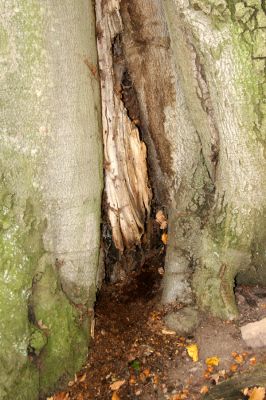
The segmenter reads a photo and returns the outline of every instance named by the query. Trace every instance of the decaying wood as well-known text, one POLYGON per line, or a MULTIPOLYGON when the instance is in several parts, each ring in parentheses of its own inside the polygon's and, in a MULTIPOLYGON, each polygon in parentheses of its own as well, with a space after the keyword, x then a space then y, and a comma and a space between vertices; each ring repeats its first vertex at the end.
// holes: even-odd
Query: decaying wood
POLYGON ((139 243, 144 232, 145 221, 150 209, 151 192, 149 188, 146 160, 146 146, 140 139, 139 132, 134 122, 129 118, 127 110, 122 100, 120 84, 124 73, 124 63, 119 61, 119 49, 115 48, 119 39, 119 34, 123 31, 123 26, 119 11, 120 1, 116 0, 103 1, 97 0, 96 5, 97 37, 97 41, 101 81, 103 134, 105 165, 105 187, 108 210, 108 214, 112 229, 113 240, 117 248, 121 251, 139 243))
POLYGON ((251 369, 233 377, 213 387, 208 394, 204 396, 204 400, 237 400, 243 398, 243 393, 242 391, 244 388, 256 386, 266 387, 266 364, 262 364, 251 369))

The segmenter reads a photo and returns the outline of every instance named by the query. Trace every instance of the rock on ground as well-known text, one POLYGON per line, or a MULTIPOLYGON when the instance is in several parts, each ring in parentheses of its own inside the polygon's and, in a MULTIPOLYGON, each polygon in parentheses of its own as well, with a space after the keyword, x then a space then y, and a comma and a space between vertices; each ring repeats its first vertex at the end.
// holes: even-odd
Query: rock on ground
POLYGON ((200 322, 199 316, 197 310, 191 307, 186 307, 177 312, 168 314, 165 318, 165 322, 168 328, 175 331, 177 334, 182 335, 188 335, 194 332, 195 330, 198 326, 200 322))
POLYGON ((266 346, 266 318, 263 318, 262 320, 251 323, 249 323, 241 327, 241 332, 243 340, 245 341, 247 345, 253 348, 261 347, 266 346))

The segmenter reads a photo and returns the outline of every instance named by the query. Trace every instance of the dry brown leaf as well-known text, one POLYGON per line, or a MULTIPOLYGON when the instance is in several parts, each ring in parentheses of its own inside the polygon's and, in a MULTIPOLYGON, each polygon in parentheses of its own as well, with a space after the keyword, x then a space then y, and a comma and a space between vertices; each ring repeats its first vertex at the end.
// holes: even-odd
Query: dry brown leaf
POLYGON ((161 237, 161 239, 164 245, 166 245, 168 241, 168 237, 167 233, 163 233, 161 237))
POLYGON ((235 360, 237 364, 242 364, 244 361, 244 359, 242 355, 240 353, 239 355, 235 357, 235 360))
POLYGON ((265 388, 261 387, 256 387, 252 389, 251 390, 249 396, 249 400, 263 400, 265 396, 265 388))
POLYGON ((256 361, 257 363, 256 358, 257 357, 252 357, 251 359, 250 357, 249 364, 252 365, 256 365, 256 361))
POLYGON ((118 392, 114 392, 112 395, 112 400, 120 400, 120 398, 118 394, 116 393, 118 392))
POLYGON ((80 383, 85 381, 86 379, 86 373, 85 373, 78 379, 80 383))
POLYGON ((233 356, 237 364, 242 364, 244 361, 244 354, 246 353, 240 354, 239 354, 236 352, 232 352, 232 356, 233 356))
POLYGON ((54 396, 53 399, 54 400, 68 400, 69 398, 69 393, 67 392, 60 392, 54 396))
POLYGON ((153 379, 153 383, 154 385, 158 385, 159 381, 159 378, 157 374, 155 375, 154 375, 153 379))
POLYGON ((150 375, 150 370, 151 369, 147 368, 146 369, 145 368, 143 372, 146 377, 149 377, 150 375))
POLYGON ((230 371, 234 373, 235 372, 238 370, 238 365, 236 364, 232 364, 230 367, 230 371))
POLYGON ((123 384, 124 386, 125 380, 118 380, 114 382, 110 385, 110 389, 113 391, 118 391, 123 384))
POLYGON ((42 322, 44 321, 40 320, 37 322, 39 328, 43 330, 45 330, 50 329, 42 322))
POLYGON ((136 380, 135 376, 132 375, 129 380, 129 384, 132 385, 136 384, 136 380))
POLYGON ((205 394, 208 393, 209 390, 207 386, 205 385, 201 387, 200 392, 201 394, 205 394))
POLYGON ((162 229, 162 230, 167 228, 167 220, 162 210, 159 210, 156 214, 156 222, 160 225, 160 229, 162 229))

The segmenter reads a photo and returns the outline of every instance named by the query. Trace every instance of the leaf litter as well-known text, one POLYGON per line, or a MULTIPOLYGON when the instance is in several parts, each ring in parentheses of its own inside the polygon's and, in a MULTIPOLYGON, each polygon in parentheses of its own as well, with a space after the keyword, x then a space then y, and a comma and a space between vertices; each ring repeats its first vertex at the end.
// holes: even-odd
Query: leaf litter
MULTIPOLYGON (((178 336, 174 331, 167 328, 164 323, 164 316, 171 311, 178 312, 182 305, 159 306, 162 274, 157 271, 164 267, 162 251, 137 271, 130 273, 126 283, 104 284, 97 301, 95 312, 95 337, 91 342, 87 365, 66 384, 67 389, 54 395, 46 400, 161 400, 180 400, 184 399, 193 400, 204 399, 213 386, 217 385, 245 369, 254 367, 258 362, 266 362, 266 352, 262 350, 255 352, 247 348, 237 335, 238 329, 237 323, 231 322, 225 323, 212 318, 206 318, 194 335, 187 337, 178 336), (217 331, 221 338, 225 337, 223 344, 217 337, 217 331)), ((265 388, 257 386, 252 388, 243 388, 243 396, 250 400, 265 400, 265 388)), ((252 309, 245 308, 245 317, 242 313, 240 318, 252 318, 252 309)), ((167 222, 159 213, 161 226, 165 227, 167 222)), ((266 316, 266 308, 259 307, 260 312, 266 316)))

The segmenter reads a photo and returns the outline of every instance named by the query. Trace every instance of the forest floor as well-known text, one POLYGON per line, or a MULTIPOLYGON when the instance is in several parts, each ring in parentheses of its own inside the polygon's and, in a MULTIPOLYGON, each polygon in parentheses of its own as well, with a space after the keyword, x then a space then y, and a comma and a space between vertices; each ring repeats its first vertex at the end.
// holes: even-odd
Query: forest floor
MULTIPOLYGON (((163 271, 163 258, 156 256, 143 266, 140 271, 130 273, 126 283, 104 284, 99 294, 95 311, 95 326, 94 339, 92 339, 87 363, 82 370, 73 377, 64 392, 56 393, 50 400, 149 400, 164 400, 199 399, 213 386, 256 364, 266 363, 266 349, 253 350, 247 347, 242 339, 239 327, 248 322, 259 320, 266 317, 266 289, 237 287, 236 297, 241 317, 236 321, 224 321, 204 316, 198 328, 193 335, 185 338, 179 337, 164 325, 164 316, 170 310, 160 305, 160 290, 163 271), (197 349, 199 356, 197 360, 197 349)), ((182 305, 177 304, 172 306, 171 311, 180 309, 182 305)), ((243 399, 250 398, 243 395, 243 399)))

